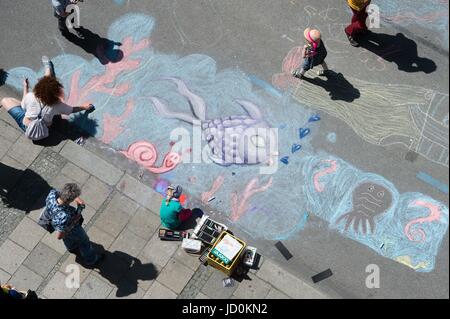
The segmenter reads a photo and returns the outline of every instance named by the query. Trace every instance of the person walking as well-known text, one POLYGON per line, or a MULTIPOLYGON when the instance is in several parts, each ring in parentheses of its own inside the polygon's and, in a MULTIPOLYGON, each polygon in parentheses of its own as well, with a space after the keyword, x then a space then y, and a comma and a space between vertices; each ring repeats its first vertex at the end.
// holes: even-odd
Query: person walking
POLYGON ((85 203, 80 197, 81 191, 77 184, 71 183, 67 183, 59 193, 56 189, 52 189, 46 199, 46 206, 44 211, 42 212, 38 223, 50 232, 56 232, 56 236, 58 240, 62 240, 70 253, 80 253, 87 267, 88 266, 97 266, 105 256, 102 254, 97 254, 88 236, 82 226, 83 220, 82 211, 85 207, 85 203), (70 206, 73 202, 77 204, 77 208, 70 206))
MULTIPOLYGON (((61 33, 66 37, 70 32, 67 25, 67 19, 70 15, 72 13, 66 9, 71 5, 75 5, 80 2, 84 2, 81 0, 52 0, 52 4, 54 11, 54 15, 58 20, 58 27, 61 33)), ((80 39, 84 39, 84 35, 80 31, 78 28, 73 28, 76 34, 80 39)))
POLYGON ((189 219, 193 214, 192 210, 183 208, 180 202, 180 198, 183 190, 181 186, 169 186, 166 193, 166 198, 162 202, 160 209, 160 213, 161 223, 163 227, 172 230, 176 230, 181 224, 189 219))
POLYGON ((293 76, 300 78, 303 78, 306 71, 313 69, 316 66, 321 65, 323 69, 318 71, 318 76, 325 76, 328 70, 328 66, 325 61, 325 59, 327 56, 327 51, 324 43, 321 37, 320 31, 315 29, 308 28, 304 30, 304 35, 306 42, 303 48, 302 55, 303 60, 303 64, 292 72, 293 76))
POLYGON ((91 103, 86 103, 80 106, 70 106, 63 102, 64 94, 63 86, 53 75, 52 65, 48 57, 43 56, 42 61, 45 67, 45 76, 39 80, 31 93, 30 91, 28 79, 25 78, 23 82, 23 94, 22 101, 17 100, 16 98, 10 97, 3 98, 0 102, 1 104, 16 122, 21 130, 32 140, 41 140, 48 137, 48 132, 38 131, 31 129, 37 126, 39 120, 42 129, 43 124, 48 129, 52 125, 54 116, 65 114, 66 115, 83 111, 93 112, 94 108, 91 103))
POLYGON ((358 37, 362 35, 368 31, 367 22, 368 15, 367 8, 370 4, 372 0, 348 0, 348 4, 351 9, 353 13, 351 24, 345 28, 345 32, 349 41, 351 45, 356 47, 359 46, 358 40, 357 42, 358 37))
POLYGON ((0 300, 4 300, 25 299, 38 299, 36 292, 32 290, 28 290, 27 292, 24 291, 20 291, 12 285, 7 283, 8 284, 1 284, 0 282, 0 300))

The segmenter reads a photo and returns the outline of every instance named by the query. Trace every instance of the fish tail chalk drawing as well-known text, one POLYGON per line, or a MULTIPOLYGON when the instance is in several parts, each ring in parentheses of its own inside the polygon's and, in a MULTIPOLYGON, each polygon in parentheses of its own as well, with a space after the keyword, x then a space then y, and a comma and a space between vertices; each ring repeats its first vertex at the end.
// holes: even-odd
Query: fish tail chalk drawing
POLYGON ((421 228, 416 229, 412 229, 413 226, 417 224, 430 223, 436 221, 440 221, 441 215, 442 213, 438 205, 424 201, 420 200, 415 200, 410 206, 421 207, 428 209, 430 213, 429 216, 415 219, 415 220, 409 222, 405 227, 404 232, 410 241, 417 242, 422 242, 426 239, 426 235, 423 229, 421 228))
POLYGON ((271 177, 266 185, 258 187, 259 179, 257 178, 252 179, 247 185, 242 195, 240 202, 239 201, 239 196, 236 192, 232 194, 231 201, 232 212, 231 219, 234 223, 238 220, 248 211, 249 207, 249 201, 254 195, 258 193, 267 191, 271 187, 273 182, 273 178, 271 177))
POLYGON ((109 144, 113 141, 120 135, 122 134, 125 129, 122 125, 123 122, 128 119, 134 110, 134 105, 133 101, 128 101, 126 108, 122 115, 115 117, 108 113, 104 113, 103 124, 103 135, 101 139, 105 144, 109 144))
POLYGON ((144 141, 140 141, 133 144, 129 147, 127 151, 122 151, 121 153, 131 160, 135 161, 141 166, 145 168, 152 173, 158 174, 162 174, 170 171, 176 168, 177 165, 181 163, 182 157, 180 154, 172 152, 167 153, 164 158, 162 165, 159 167, 155 167, 158 158, 158 154, 156 149, 154 145, 148 142, 144 141))
POLYGON ((66 103, 73 105, 77 105, 85 103, 89 95, 93 93, 102 93, 117 97, 125 95, 130 90, 130 84, 126 83, 116 86, 114 83, 118 75, 124 72, 135 70, 141 65, 141 59, 132 59, 131 56, 135 53, 144 50, 150 46, 150 41, 146 38, 135 44, 130 36, 124 40, 122 50, 125 57, 119 62, 115 63, 111 63, 105 66, 105 70, 103 74, 92 77, 84 86, 80 87, 81 70, 80 69, 74 72, 71 80, 69 97, 66 99, 66 103))
POLYGON ((216 178, 210 190, 206 192, 203 192, 201 196, 202 202, 203 204, 207 204, 210 199, 216 194, 221 187, 225 179, 223 175, 221 175, 216 178))
POLYGON ((332 174, 336 172, 338 168, 338 165, 336 160, 324 160, 323 163, 329 163, 331 167, 322 170, 314 174, 313 179, 314 186, 316 191, 320 193, 324 191, 325 187, 325 185, 319 180, 323 177, 327 175, 332 174))

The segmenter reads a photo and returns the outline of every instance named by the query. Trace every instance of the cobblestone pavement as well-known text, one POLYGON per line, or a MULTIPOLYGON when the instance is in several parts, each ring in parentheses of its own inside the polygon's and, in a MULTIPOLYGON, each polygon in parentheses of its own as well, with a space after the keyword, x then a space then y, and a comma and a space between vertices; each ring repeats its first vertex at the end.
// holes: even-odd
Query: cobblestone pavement
POLYGON ((149 186, 151 177, 143 175, 124 158, 120 161, 89 151, 99 148, 98 141, 89 141, 83 148, 71 141, 64 141, 55 146, 45 147, 35 145, 26 139, 16 127, 4 110, 0 108, 0 144, 1 184, 7 194, 0 204, 0 256, 9 256, 0 260, 0 279, 2 283, 9 282, 21 290, 34 289, 43 298, 53 299, 120 298, 182 299, 235 298, 243 299, 262 298, 324 298, 328 297, 301 280, 288 273, 270 260, 262 258, 259 270, 251 271, 245 279, 225 289, 221 281, 227 276, 214 268, 202 265, 196 256, 189 255, 182 250, 179 242, 161 242, 156 231, 160 228, 159 207, 162 197, 149 186), (97 249, 105 250, 106 258, 98 269, 87 269, 78 264, 76 256, 68 252, 61 241, 38 226, 36 222, 44 203, 44 199, 50 188, 58 188, 68 182, 77 182, 82 188, 82 197, 88 205, 84 213, 85 222, 84 226, 97 249), (71 265, 77 265, 80 272, 80 287, 67 288, 66 281, 73 272, 71 265))

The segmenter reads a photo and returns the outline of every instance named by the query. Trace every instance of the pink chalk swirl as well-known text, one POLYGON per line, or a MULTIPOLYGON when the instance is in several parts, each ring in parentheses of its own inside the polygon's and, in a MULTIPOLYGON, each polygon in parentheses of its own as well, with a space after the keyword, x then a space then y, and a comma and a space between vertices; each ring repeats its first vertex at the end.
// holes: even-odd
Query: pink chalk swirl
POLYGON ((148 142, 144 141, 140 141, 133 144, 129 147, 127 151, 120 152, 128 158, 136 162, 141 166, 145 168, 149 171, 156 174, 160 174, 168 172, 172 170, 180 163, 182 159, 181 155, 177 153, 171 152, 165 155, 163 162, 161 167, 155 167, 158 158, 158 154, 156 149, 154 145, 148 142))
POLYGON ((425 231, 421 228, 415 229, 411 229, 414 225, 418 224, 429 223, 435 221, 439 221, 441 217, 441 211, 438 205, 428 202, 421 200, 416 200, 410 205, 418 207, 423 207, 429 210, 430 213, 428 217, 418 218, 409 222, 405 227, 404 232, 410 241, 417 242, 423 242, 426 238, 425 231), (416 238, 419 237, 419 239, 416 238))
POLYGON ((336 160, 325 160, 322 162, 327 163, 329 163, 331 166, 328 168, 322 170, 314 174, 313 179, 315 190, 320 193, 324 191, 325 187, 323 183, 319 180, 325 176, 336 172, 338 168, 338 165, 336 160))

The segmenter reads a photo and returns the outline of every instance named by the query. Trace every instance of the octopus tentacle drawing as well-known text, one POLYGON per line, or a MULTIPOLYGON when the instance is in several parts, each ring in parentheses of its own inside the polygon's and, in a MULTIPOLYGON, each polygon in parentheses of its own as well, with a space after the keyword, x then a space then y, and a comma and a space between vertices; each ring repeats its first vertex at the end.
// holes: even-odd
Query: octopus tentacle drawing
POLYGON ((200 120, 202 132, 202 139, 207 142, 210 150, 209 158, 218 165, 227 166, 234 164, 248 164, 246 165, 265 163, 270 164, 272 157, 277 155, 276 152, 270 152, 277 149, 274 144, 278 141, 274 131, 270 129, 269 125, 263 118, 258 106, 249 101, 237 99, 235 101, 246 111, 247 115, 235 115, 212 120, 206 118, 206 111, 207 107, 204 100, 189 89, 184 81, 174 77, 160 78, 159 80, 173 81, 177 86, 178 92, 188 100, 192 110, 192 114, 170 111, 168 105, 163 101, 157 97, 152 96, 150 98, 159 114, 162 116, 183 121, 193 125, 200 120))
POLYGON ((344 220, 346 221, 345 228, 346 232, 353 223, 353 229, 357 234, 361 226, 362 232, 365 236, 367 233, 367 223, 369 224, 370 230, 373 234, 376 226, 374 219, 375 217, 384 213, 389 209, 392 204, 392 194, 383 186, 373 183, 363 183, 356 188, 353 193, 353 210, 341 216, 335 223, 338 224, 344 220))

